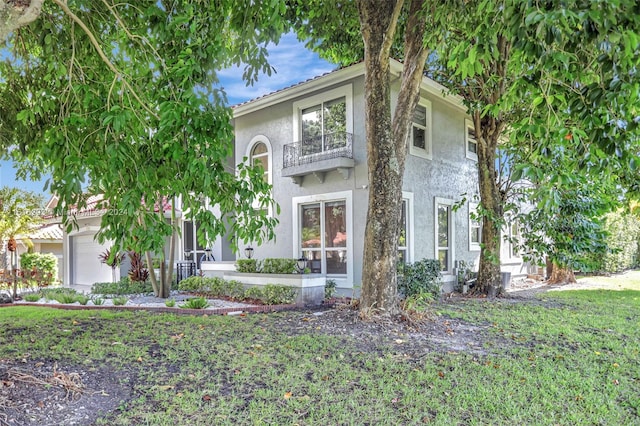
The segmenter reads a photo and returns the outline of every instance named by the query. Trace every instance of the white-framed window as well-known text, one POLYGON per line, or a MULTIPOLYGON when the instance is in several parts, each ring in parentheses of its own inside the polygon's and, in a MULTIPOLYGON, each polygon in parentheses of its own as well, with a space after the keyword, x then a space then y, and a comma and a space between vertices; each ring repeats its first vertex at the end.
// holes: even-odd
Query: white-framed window
MULTIPOLYGON (((252 138, 247 147, 247 151, 246 156, 251 165, 257 166, 261 166, 264 171, 264 179, 266 183, 272 184, 272 173, 273 167, 271 143, 267 137, 263 135, 257 135, 252 138)), ((257 200, 254 203, 254 209, 261 209, 257 200)), ((272 212, 271 205, 266 213, 271 216, 272 212)))
POLYGON ((473 121, 465 118, 465 148, 466 158, 477 161, 478 146, 475 128, 473 121))
POLYGON ((398 243, 398 261, 402 263, 412 263, 413 259, 413 193, 403 192, 403 196, 400 221, 400 233, 398 243))
POLYGON ((481 250, 482 226, 481 219, 478 215, 478 210, 479 204, 469 202, 469 219, 468 223, 469 233, 469 251, 477 251, 481 250))
POLYGON ((520 255, 517 250, 516 246, 519 241, 520 237, 520 226, 517 219, 508 219, 504 235, 507 256, 511 259, 519 259, 520 255))
POLYGON ((452 274, 455 256, 454 247, 454 237, 455 233, 454 231, 453 200, 436 197, 435 202, 435 256, 440 261, 443 275, 452 274))
POLYGON ((409 148, 409 154, 427 159, 432 159, 432 109, 431 102, 425 99, 421 99, 415 109, 412 118, 410 126, 408 138, 409 148))
POLYGON ((322 273, 327 275, 351 278, 353 273, 352 192, 350 191, 339 192, 298 197, 292 198, 294 257, 304 256, 308 261, 308 266, 312 273, 322 273))
POLYGON ((294 133, 293 141, 299 144, 299 155, 304 156, 342 149, 347 146, 348 134, 353 133, 353 104, 352 85, 348 84, 301 100, 293 103, 294 133))

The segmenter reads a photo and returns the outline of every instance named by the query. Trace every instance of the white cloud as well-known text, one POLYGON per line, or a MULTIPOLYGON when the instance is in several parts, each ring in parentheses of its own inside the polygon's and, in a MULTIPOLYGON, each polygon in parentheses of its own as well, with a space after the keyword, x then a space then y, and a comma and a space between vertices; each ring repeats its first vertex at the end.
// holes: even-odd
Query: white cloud
POLYGON ((268 47, 269 54, 268 61, 275 71, 270 76, 260 73, 257 83, 248 87, 242 79, 243 66, 230 68, 217 72, 220 83, 219 87, 223 87, 231 105, 243 102, 270 93, 323 74, 336 68, 335 65, 323 60, 315 53, 307 49, 302 42, 299 42, 294 33, 288 33, 282 37, 278 44, 268 47))

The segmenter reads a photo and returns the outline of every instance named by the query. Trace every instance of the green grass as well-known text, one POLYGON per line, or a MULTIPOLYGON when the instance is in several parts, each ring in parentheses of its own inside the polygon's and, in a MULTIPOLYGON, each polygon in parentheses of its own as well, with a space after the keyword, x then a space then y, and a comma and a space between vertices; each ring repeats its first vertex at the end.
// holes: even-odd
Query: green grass
POLYGON ((640 270, 634 270, 630 271, 627 271, 621 274, 617 274, 610 276, 589 276, 583 277, 578 280, 580 282, 586 282, 601 283, 611 287, 611 289, 626 289, 640 291, 640 270))
POLYGON ((471 301, 431 306, 439 315, 466 321, 483 332, 483 348, 473 353, 443 349, 407 357, 401 345, 381 344, 373 351, 365 351, 357 337, 332 337, 312 330, 289 334, 282 325, 303 315, 298 312, 237 316, 193 316, 140 312, 90 311, 65 311, 25 306, 0 309, 0 358, 17 359, 29 352, 31 359, 44 359, 83 365, 109 365, 123 379, 133 376, 134 398, 123 403, 122 408, 99 419, 98 424, 215 425, 361 425, 365 424, 512 425, 640 424, 640 291, 585 291, 548 293, 543 300, 530 303, 471 301))

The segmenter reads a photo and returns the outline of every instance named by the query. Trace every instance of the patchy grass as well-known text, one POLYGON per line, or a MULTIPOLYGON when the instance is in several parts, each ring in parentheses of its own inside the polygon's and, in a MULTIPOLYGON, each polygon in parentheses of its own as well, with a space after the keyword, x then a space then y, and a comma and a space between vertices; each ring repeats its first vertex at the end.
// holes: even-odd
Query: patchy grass
POLYGON ((622 273, 609 276, 588 276, 579 278, 577 283, 594 284, 598 284, 605 288, 613 290, 619 290, 624 289, 640 291, 640 270, 632 270, 630 271, 626 271, 622 273))
POLYGON ((440 318, 463 320, 485 331, 483 352, 405 349, 403 341, 419 343, 429 336, 409 335, 373 343, 371 338, 347 333, 333 333, 295 325, 311 320, 300 312, 238 316, 188 316, 142 312, 84 311, 63 311, 34 307, 0 308, 0 359, 47 359, 90 367, 105 364, 133 388, 132 398, 122 403, 119 410, 103 415, 98 424, 126 425, 131 424, 175 425, 181 424, 294 425, 431 424, 500 425, 523 424, 556 425, 593 424, 640 424, 640 292, 585 291, 549 293, 541 300, 530 302, 468 300, 433 306, 440 318))

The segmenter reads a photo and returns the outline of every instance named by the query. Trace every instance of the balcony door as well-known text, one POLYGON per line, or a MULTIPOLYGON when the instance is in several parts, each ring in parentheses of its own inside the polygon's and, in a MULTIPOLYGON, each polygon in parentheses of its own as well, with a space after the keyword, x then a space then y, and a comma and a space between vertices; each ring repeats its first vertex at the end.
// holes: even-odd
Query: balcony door
POLYGON ((344 96, 339 98, 323 102, 301 110, 301 122, 302 126, 301 133, 302 137, 301 142, 302 155, 310 155, 346 147, 346 99, 344 96))

